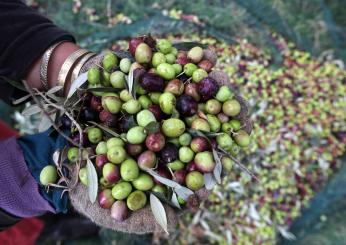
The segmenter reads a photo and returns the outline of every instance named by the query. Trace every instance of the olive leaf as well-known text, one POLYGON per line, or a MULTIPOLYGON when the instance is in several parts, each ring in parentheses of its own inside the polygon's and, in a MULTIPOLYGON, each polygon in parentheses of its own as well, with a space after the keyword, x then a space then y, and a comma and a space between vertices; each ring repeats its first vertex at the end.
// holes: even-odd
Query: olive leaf
POLYGON ((59 166, 60 150, 59 152, 58 150, 54 152, 52 156, 53 161, 56 166, 59 166))
MULTIPOLYGON (((120 138, 122 137, 117 133, 108 127, 104 125, 102 125, 92 121, 88 121, 88 123, 93 124, 93 125, 98 127, 105 132, 115 137, 120 138)), ((124 140, 123 137, 122 139, 124 140)))
POLYGON ((82 86, 87 80, 87 72, 81 74, 75 79, 77 80, 72 81, 70 89, 68 93, 67 98, 68 99, 76 92, 78 88, 82 86))
POLYGON ((216 161, 216 166, 214 167, 213 174, 218 184, 222 183, 221 182, 221 179, 222 165, 220 158, 216 150, 213 147, 212 151, 214 159, 215 163, 216 161))
POLYGON ((130 59, 132 63, 133 62, 135 61, 135 60, 129 51, 119 50, 118 51, 114 51, 115 55, 121 59, 126 58, 130 59))
POLYGON ((129 93, 135 98, 135 94, 133 93, 134 89, 134 70, 132 66, 131 67, 129 73, 129 75, 127 77, 127 85, 129 93))
POLYGON ((117 92, 117 89, 110 87, 90 87, 92 88, 87 88, 86 91, 97 92, 117 92))
POLYGON ((171 201, 175 207, 179 208, 180 209, 181 209, 178 199, 177 194, 174 192, 173 191, 171 201))
POLYGON ((195 194, 194 193, 192 190, 191 190, 185 187, 181 186, 174 188, 174 190, 177 194, 180 197, 186 201, 187 201, 188 197, 195 194))
POLYGON ((181 43, 176 43, 172 45, 179 50, 188 51, 194 47, 197 46, 201 47, 202 49, 206 49, 208 46, 205 44, 200 43, 196 42, 179 42, 181 43))
POLYGON ((33 104, 23 110, 21 114, 25 117, 27 117, 38 113, 41 112, 41 108, 36 104, 33 104))
POLYGON ((152 212, 155 218, 157 223, 161 226, 164 231, 169 235, 167 227, 168 226, 167 221, 167 217, 166 212, 162 203, 161 202, 155 195, 151 194, 150 195, 150 204, 152 212))
POLYGON ((53 113, 53 114, 49 116, 51 119, 50 121, 48 117, 48 116, 45 114, 43 114, 40 122, 38 128, 38 130, 40 133, 45 131, 49 129, 52 125, 52 121, 54 122, 56 117, 56 113, 53 113))
POLYGON ((160 123, 158 122, 150 122, 149 124, 145 126, 145 131, 146 129, 147 134, 150 134, 158 132, 160 129, 160 123))
POLYGON ((204 180, 206 189, 208 190, 212 190, 216 184, 216 181, 214 177, 211 173, 205 173, 204 176, 204 180))
POLYGON ((46 95, 54 94, 59 91, 64 87, 62 86, 58 85, 54 87, 53 87, 46 92, 46 95))
POLYGON ((29 99, 30 97, 31 99, 31 94, 28 94, 18 99, 13 101, 12 103, 13 105, 17 105, 22 103, 29 99))
POLYGON ((87 170, 88 188, 88 195, 91 202, 93 203, 96 201, 98 190, 98 179, 97 175, 96 170, 93 164, 89 158, 87 158, 87 166, 86 164, 87 170))

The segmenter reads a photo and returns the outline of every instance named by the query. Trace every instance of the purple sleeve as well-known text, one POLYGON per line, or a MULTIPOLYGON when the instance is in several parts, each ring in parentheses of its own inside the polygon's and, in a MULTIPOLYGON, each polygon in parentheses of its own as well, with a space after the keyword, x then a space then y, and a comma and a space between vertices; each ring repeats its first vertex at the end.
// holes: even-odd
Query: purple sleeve
POLYGON ((19 217, 29 217, 38 216, 48 212, 54 212, 54 210, 46 200, 40 195, 38 185, 28 169, 21 150, 14 137, 1 141, 0 142, 0 208, 12 215, 19 217))

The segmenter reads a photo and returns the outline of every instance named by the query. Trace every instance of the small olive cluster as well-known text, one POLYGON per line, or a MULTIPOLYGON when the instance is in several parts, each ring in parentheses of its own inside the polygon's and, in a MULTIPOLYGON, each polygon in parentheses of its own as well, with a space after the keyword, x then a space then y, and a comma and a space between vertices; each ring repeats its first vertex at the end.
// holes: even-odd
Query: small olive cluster
MULTIPOLYGON (((147 170, 151 169, 159 176, 172 180, 194 192, 205 186, 204 173, 212 173, 216 165, 213 149, 221 148, 235 156, 241 148, 250 145, 250 135, 242 129, 241 122, 235 118, 241 111, 241 105, 235 98, 230 88, 226 86, 219 86, 215 80, 208 76, 213 67, 213 63, 204 57, 206 52, 200 47, 196 46, 187 51, 177 50, 169 40, 161 39, 156 43, 154 39, 134 38, 129 41, 129 51, 132 57, 119 57, 110 51, 103 56, 102 67, 94 66, 88 70, 88 92, 80 95, 83 104, 78 114, 77 121, 84 125, 83 150, 83 158, 90 157, 96 167, 101 191, 98 195, 98 201, 101 208, 111 209, 111 216, 120 221, 126 219, 130 210, 135 211, 144 207, 147 202, 147 192, 159 193, 169 199, 170 189, 147 170), (94 88, 111 88, 112 92, 102 92, 94 88), (134 76, 133 92, 130 87, 130 76, 134 76), (109 131, 114 132, 113 136, 109 136, 109 131)), ((70 147, 67 156, 70 162, 78 161, 78 147, 70 147)), ((79 172, 80 183, 88 186, 87 167, 82 167, 79 172)), ((230 169, 233 163, 229 157, 223 156, 219 159, 225 169, 230 169)), ((184 205, 186 200, 178 196, 179 205, 184 205)), ((80 138, 78 133, 72 136, 77 143, 80 138)), ((63 123, 69 125, 69 121, 64 116, 63 123)))

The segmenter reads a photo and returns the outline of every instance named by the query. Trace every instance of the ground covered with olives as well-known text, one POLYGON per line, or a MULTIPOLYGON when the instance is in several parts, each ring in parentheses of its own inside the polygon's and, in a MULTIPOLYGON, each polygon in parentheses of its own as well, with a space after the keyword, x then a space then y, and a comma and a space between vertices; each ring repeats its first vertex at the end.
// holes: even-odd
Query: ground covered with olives
MULTIPOLYGON (((239 118, 243 106, 231 87, 223 84, 208 74, 214 70, 216 55, 196 42, 192 47, 178 50, 168 39, 155 40, 150 35, 131 39, 128 44, 128 52, 105 52, 100 65, 93 65, 87 72, 87 83, 75 93, 79 110, 74 111, 72 115, 81 128, 72 126, 71 120, 65 116, 61 117, 61 126, 71 131, 73 140, 81 147, 69 146, 66 157, 72 163, 82 160, 78 181, 89 187, 94 185, 95 180, 89 180, 92 176, 89 163, 93 165, 96 171, 98 189, 97 198, 100 208, 110 209, 110 216, 118 221, 122 221, 134 212, 145 207, 149 200, 148 194, 153 193, 162 200, 177 208, 191 205, 195 208, 199 206, 191 196, 196 196, 195 192, 203 188, 211 189, 220 181, 223 168, 229 169, 242 148, 246 148, 251 142, 246 120, 239 118)), ((56 175, 49 178, 42 178, 42 184, 55 181, 56 175)))

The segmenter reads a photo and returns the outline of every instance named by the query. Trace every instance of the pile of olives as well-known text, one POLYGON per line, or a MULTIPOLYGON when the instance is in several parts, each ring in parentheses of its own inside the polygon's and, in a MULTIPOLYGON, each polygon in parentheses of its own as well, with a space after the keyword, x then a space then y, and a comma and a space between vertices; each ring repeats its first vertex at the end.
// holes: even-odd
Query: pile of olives
MULTIPOLYGON (((83 145, 94 164, 98 174, 100 190, 98 201, 101 208, 111 209, 111 216, 118 221, 126 219, 130 211, 139 210, 146 205, 148 192, 159 193, 169 199, 167 187, 145 170, 151 169, 164 178, 170 179, 194 191, 201 189, 205 184, 204 173, 213 173, 216 163, 212 151, 213 147, 218 147, 236 156, 241 147, 246 147, 250 142, 250 137, 236 117, 241 112, 241 106, 228 86, 219 86, 215 80, 207 75, 214 67, 214 62, 205 58, 205 50, 198 46, 193 47, 189 51, 177 50, 170 41, 163 39, 157 41, 143 37, 130 39, 129 52, 133 57, 121 58, 111 51, 105 54, 101 66, 94 66, 88 70, 88 88, 111 87, 114 92, 105 92, 95 91, 82 94, 82 106, 76 118, 84 126, 83 145), (111 137, 100 127, 90 124, 90 120, 102 125, 117 133, 120 137, 111 137), (129 80, 131 71, 136 79, 133 91, 129 91, 129 80), (202 137, 213 132, 216 137, 202 137), (192 132, 203 132, 197 135, 192 132)), ((68 160, 74 163, 78 159, 78 148, 70 147, 68 151, 68 160)), ((229 157, 223 156, 221 160, 224 170, 231 170, 233 162, 229 157)), ((88 186, 87 169, 83 166, 79 173, 80 182, 88 186)), ((179 204, 184 205, 186 200, 178 197, 179 204)), ((70 125, 66 116, 62 124, 70 125)), ((71 136, 78 142, 80 134, 71 136)))

